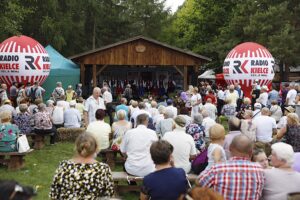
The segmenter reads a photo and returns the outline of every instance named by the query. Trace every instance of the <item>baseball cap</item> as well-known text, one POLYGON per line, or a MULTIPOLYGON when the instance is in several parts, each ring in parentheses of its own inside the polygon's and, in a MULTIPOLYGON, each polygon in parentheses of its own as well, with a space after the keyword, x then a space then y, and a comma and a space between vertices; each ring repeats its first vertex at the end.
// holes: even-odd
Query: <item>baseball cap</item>
POLYGON ((255 108, 261 109, 262 107, 263 106, 259 103, 255 103, 254 105, 254 109, 255 108))
POLYGON ((69 102, 70 107, 71 106, 75 106, 76 104, 76 102, 77 101, 73 100, 69 102))

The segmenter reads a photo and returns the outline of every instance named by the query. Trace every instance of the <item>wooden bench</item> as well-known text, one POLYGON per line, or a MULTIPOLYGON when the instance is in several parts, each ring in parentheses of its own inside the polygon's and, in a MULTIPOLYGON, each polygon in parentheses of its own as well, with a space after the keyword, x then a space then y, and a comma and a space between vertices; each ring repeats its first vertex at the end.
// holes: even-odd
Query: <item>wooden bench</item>
POLYGON ((26 152, 22 153, 16 152, 0 152, 0 163, 6 165, 7 165, 9 170, 18 170, 24 167, 25 165, 25 163, 24 156, 29 153, 33 151, 33 149, 31 149, 26 152))
POLYGON ((109 165, 110 169, 113 171, 115 168, 116 163, 120 164, 124 164, 125 161, 121 159, 118 159, 117 155, 119 152, 111 150, 112 149, 103 149, 105 150, 101 150, 99 154, 97 155, 102 158, 102 162, 104 162, 109 165))
POLYGON ((28 134, 25 136, 29 137, 30 135, 33 139, 34 146, 32 147, 36 150, 39 150, 43 148, 45 145, 45 136, 49 135, 50 134, 45 135, 41 135, 33 133, 28 134))
MULTIPOLYGON (((112 172, 112 175, 114 183, 115 191, 116 195, 118 195, 118 194, 132 191, 136 191, 139 192, 140 190, 141 184, 143 180, 143 177, 138 177, 130 175, 129 175, 125 172, 112 172), (128 185, 128 181, 134 181, 138 184, 136 185, 128 185)), ((198 176, 194 174, 187 174, 187 178, 189 181, 192 186, 196 180, 198 176)))

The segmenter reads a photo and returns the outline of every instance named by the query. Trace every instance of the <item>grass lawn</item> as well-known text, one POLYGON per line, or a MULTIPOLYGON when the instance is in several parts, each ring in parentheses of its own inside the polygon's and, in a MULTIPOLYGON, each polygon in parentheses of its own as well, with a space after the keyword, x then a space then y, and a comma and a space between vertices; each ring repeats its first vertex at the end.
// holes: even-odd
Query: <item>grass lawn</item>
MULTIPOLYGON (((33 199, 38 200, 44 200, 49 199, 48 196, 54 173, 59 164, 59 162, 65 159, 69 159, 73 156, 74 148, 74 143, 58 143, 53 146, 47 145, 41 150, 35 150, 30 154, 25 157, 25 166, 22 170, 16 171, 8 171, 5 166, 0 166, 0 179, 9 180, 15 180, 24 185, 29 185, 36 188, 38 195, 33 199)), ((122 199, 138 199, 137 194, 131 193, 123 195, 122 199)), ((121 171, 123 167, 117 166, 115 171, 121 171)))

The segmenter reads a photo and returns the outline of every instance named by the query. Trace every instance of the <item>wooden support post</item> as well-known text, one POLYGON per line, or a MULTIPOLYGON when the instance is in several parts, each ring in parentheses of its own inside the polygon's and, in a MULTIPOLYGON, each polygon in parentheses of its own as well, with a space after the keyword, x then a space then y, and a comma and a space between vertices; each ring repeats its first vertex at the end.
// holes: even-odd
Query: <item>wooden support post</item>
POLYGON ((97 69, 95 64, 93 64, 92 69, 92 73, 93 87, 96 87, 97 85, 97 69))
POLYGON ((183 80, 184 84, 184 90, 186 91, 188 88, 188 70, 187 66, 184 66, 184 78, 183 76, 184 82, 183 80))
POLYGON ((82 62, 80 65, 80 80, 83 85, 85 85, 85 66, 82 62))

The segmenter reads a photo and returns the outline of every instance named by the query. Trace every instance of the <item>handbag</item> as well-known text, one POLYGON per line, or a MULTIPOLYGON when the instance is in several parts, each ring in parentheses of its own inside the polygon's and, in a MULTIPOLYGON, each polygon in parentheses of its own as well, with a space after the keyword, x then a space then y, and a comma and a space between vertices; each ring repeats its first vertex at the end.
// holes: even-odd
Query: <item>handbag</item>
POLYGON ((19 153, 23 153, 28 151, 30 148, 26 135, 23 135, 17 138, 17 149, 19 153))

